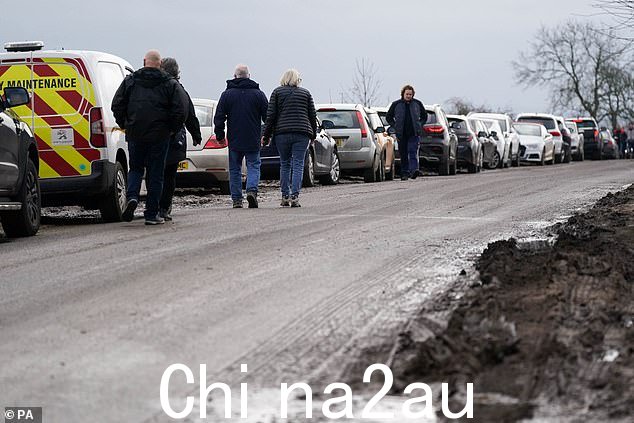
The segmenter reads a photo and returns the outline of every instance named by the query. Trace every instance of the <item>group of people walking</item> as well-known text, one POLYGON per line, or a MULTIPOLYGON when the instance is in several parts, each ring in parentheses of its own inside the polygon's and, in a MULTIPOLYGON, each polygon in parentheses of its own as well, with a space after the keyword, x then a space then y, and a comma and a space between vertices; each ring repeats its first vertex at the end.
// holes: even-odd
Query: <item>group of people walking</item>
MULTIPOLYGON (((146 225, 156 225, 172 220, 171 209, 178 163, 186 158, 186 130, 191 134, 195 146, 202 142, 200 127, 191 98, 180 83, 180 71, 175 58, 161 58, 159 51, 151 50, 145 54, 143 67, 125 78, 113 97, 112 110, 117 123, 126 133, 130 165, 127 188, 127 203, 122 215, 124 221, 132 221, 138 205, 142 179, 145 173, 147 193, 144 215, 146 225)), ((214 118, 215 135, 218 142, 228 144, 229 158, 230 190, 234 208, 242 208, 244 200, 242 189, 242 163, 244 159, 247 168, 246 197, 249 208, 258 208, 258 188, 260 177, 260 149, 274 141, 280 155, 280 181, 283 207, 300 207, 299 196, 302 184, 304 157, 311 139, 316 138, 317 120, 313 98, 309 91, 300 86, 301 78, 297 70, 289 69, 282 76, 279 87, 274 90, 269 101, 256 82, 250 79, 249 68, 243 64, 235 67, 234 78, 227 81, 227 88, 220 97, 214 118)))
MULTIPOLYGON (((187 157, 186 129, 191 135, 195 146, 202 142, 200 127, 191 98, 180 83, 180 73, 177 61, 172 58, 161 58, 159 51, 151 50, 145 54, 143 67, 125 78, 113 98, 112 110, 117 123, 126 133, 130 165, 127 188, 127 203, 122 215, 124 221, 132 221, 138 204, 142 179, 145 173, 147 193, 144 215, 146 225, 156 225, 172 220, 171 211, 178 163, 187 157)), ((258 208, 258 188, 260 177, 260 148, 274 143, 280 155, 281 207, 300 207, 299 197, 302 183, 305 154, 311 140, 315 138, 318 130, 316 111, 311 93, 300 85, 302 80, 298 70, 290 69, 283 73, 279 86, 272 93, 269 100, 252 78, 246 65, 237 65, 232 79, 227 81, 227 87, 220 97, 214 118, 214 130, 217 142, 228 145, 230 190, 234 208, 242 208, 244 201, 242 186, 242 161, 247 162, 246 197, 249 208, 258 208)), ((408 85, 401 90, 401 99, 394 102, 387 113, 388 122, 395 130, 401 154, 402 180, 419 177, 418 151, 422 128, 427 118, 423 104, 414 98, 414 88, 408 85)))

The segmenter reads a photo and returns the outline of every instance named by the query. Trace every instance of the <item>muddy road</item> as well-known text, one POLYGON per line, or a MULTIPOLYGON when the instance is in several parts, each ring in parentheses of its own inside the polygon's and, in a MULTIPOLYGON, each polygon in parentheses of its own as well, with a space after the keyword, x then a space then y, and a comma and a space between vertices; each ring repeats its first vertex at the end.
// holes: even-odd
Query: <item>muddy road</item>
MULTIPOLYGON (((42 406, 49 421, 79 422, 86 421, 123 422, 168 421, 159 404, 159 384, 164 370, 173 363, 184 363, 192 369, 198 384, 198 364, 206 363, 208 384, 215 381, 238 387, 241 380, 240 363, 246 363, 254 400, 250 402, 252 421, 267 421, 268 388, 299 381, 334 382, 355 368, 358 359, 386 361, 382 347, 374 351, 366 346, 389 344, 421 307, 444 295, 463 269, 469 269, 488 243, 499 239, 541 237, 545 228, 634 181, 634 167, 631 161, 577 163, 542 168, 528 167, 452 177, 426 177, 419 180, 369 185, 354 182, 332 187, 319 187, 303 192, 301 209, 279 209, 277 194, 269 187, 258 210, 230 210, 228 201, 186 195, 180 199, 173 223, 160 227, 145 227, 142 220, 118 224, 101 224, 91 215, 52 210, 37 238, 12 241, 0 240, 0 404, 42 406)), ((175 404, 189 394, 197 396, 198 385, 189 385, 183 377, 173 379, 169 390, 175 404)))

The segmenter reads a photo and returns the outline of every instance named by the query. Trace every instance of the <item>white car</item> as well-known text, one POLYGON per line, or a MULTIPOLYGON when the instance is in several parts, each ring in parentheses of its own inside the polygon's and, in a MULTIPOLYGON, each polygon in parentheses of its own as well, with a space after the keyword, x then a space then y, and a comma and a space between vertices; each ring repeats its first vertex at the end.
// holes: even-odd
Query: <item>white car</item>
POLYGON ((196 98, 192 100, 201 129, 202 141, 200 145, 194 147, 191 135, 187 132, 187 158, 179 164, 177 176, 177 187, 200 187, 219 186, 222 195, 230 194, 229 181, 228 147, 226 142, 221 144, 217 142, 213 129, 213 119, 218 101, 213 100, 196 98))
POLYGON ((520 140, 518 135, 513 128, 513 119, 508 114, 502 113, 472 113, 468 113, 468 117, 489 120, 494 120, 498 122, 502 130, 502 134, 505 140, 507 151, 504 151, 502 156, 503 162, 505 167, 509 165, 516 167, 520 165, 520 140))
POLYGON ((522 113, 517 116, 516 121, 523 123, 534 123, 543 125, 553 137, 555 148, 555 162, 560 163, 565 158, 565 151, 563 139, 563 136, 559 128, 558 119, 556 116, 550 114, 536 113, 522 113))
POLYGON ((520 151, 521 160, 524 162, 531 162, 536 163, 542 166, 545 164, 553 164, 555 160, 555 149, 553 137, 543 125, 531 123, 515 123, 514 128, 520 139, 521 146, 520 151))
POLYGON ((509 151, 507 138, 504 137, 503 132, 504 132, 497 120, 480 119, 488 128, 490 137, 496 142, 495 151, 491 154, 491 158, 487 165, 488 169, 501 168, 505 167, 505 158, 508 160, 508 155, 505 156, 505 152, 509 151))
POLYGON ((575 161, 584 161, 585 157, 584 146, 584 136, 583 131, 579 131, 577 124, 574 119, 566 119, 565 123, 571 134, 571 147, 572 159, 575 161))

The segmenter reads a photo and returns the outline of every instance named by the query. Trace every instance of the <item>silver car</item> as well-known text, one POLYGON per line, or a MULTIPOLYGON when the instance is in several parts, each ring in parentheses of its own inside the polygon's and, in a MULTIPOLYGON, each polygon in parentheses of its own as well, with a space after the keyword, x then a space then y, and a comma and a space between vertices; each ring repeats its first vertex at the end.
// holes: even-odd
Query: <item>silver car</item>
POLYGON ((202 99, 192 99, 200 126, 202 138, 202 143, 194 147, 191 135, 187 132, 187 158, 179 164, 177 176, 177 187, 202 187, 219 186, 222 194, 226 195, 230 193, 229 186, 229 174, 228 151, 227 143, 218 144, 213 131, 213 118, 217 104, 216 100, 202 99))
POLYGON ((377 136, 386 132, 384 127, 377 127, 372 124, 363 105, 356 104, 316 104, 317 115, 324 126, 328 128, 327 132, 335 139, 340 160, 340 164, 342 173, 362 175, 365 182, 379 182, 385 180, 386 159, 384 138, 377 136))
POLYGON ((520 140, 518 135, 513 128, 513 120, 508 114, 502 113, 469 113, 468 117, 490 120, 496 120, 503 132, 499 135, 504 137, 506 150, 501 152, 502 156, 503 166, 506 167, 509 165, 516 167, 520 165, 520 140))
POLYGON ((516 121, 519 122, 524 122, 540 124, 546 127, 546 128, 553 137, 553 141, 555 146, 555 151, 556 163, 562 162, 566 154, 566 150, 564 146, 563 135, 559 127, 556 116, 550 114, 536 113, 522 113, 517 116, 516 121))

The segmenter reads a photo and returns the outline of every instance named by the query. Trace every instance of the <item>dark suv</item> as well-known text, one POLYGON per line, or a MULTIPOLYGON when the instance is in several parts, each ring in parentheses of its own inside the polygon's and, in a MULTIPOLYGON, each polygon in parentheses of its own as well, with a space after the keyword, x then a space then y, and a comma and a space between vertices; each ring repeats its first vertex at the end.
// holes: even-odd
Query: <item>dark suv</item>
POLYGON ((583 147, 585 156, 597 160, 601 160, 603 155, 603 143, 599 136, 599 127, 595 119, 590 117, 581 117, 583 118, 569 119, 576 123, 580 133, 583 133, 584 143, 583 147))
POLYGON ((426 124, 423 127, 423 136, 421 137, 419 158, 421 167, 429 167, 437 169, 440 175, 456 175, 457 164, 458 137, 449 123, 445 113, 439 105, 425 105, 428 117, 426 124))
POLYGON ((17 87, 7 87, 4 91, 4 96, 0 102, 0 220, 5 233, 9 237, 19 237, 35 235, 39 229, 41 212, 41 200, 38 173, 39 160, 37 147, 31 130, 27 124, 19 119, 17 114, 11 108, 28 104, 30 100, 29 95, 26 89, 17 87))

